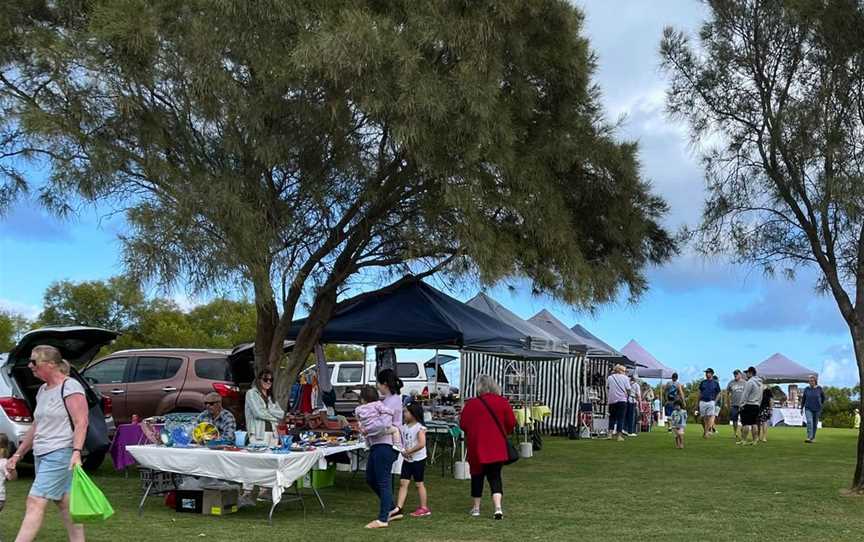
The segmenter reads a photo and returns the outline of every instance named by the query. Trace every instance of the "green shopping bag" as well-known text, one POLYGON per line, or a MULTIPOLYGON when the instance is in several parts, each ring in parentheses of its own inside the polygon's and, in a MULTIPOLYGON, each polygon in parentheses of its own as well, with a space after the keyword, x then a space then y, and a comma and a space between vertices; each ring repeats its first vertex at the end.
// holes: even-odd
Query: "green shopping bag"
POLYGON ((75 523, 93 522, 106 520, 114 514, 114 510, 102 492, 85 473, 80 465, 76 465, 73 471, 73 476, 69 507, 71 520, 75 523))

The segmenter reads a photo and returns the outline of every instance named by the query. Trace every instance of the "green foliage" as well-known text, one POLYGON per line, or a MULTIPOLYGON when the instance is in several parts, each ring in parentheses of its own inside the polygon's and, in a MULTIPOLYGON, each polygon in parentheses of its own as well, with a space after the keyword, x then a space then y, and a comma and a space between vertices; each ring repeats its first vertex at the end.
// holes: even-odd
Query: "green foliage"
POLYGON ((231 348, 238 344, 251 341, 255 335, 255 307, 249 302, 218 298, 184 313, 173 301, 160 298, 148 299, 138 285, 128 278, 115 277, 105 281, 89 281, 77 283, 65 281, 52 284, 45 292, 43 311, 40 315, 38 325, 84 325, 101 327, 121 332, 121 337, 110 346, 110 350, 133 348, 164 347, 231 348))
POLYGON ((306 357, 347 282, 413 272, 445 272, 490 283, 527 276, 535 290, 587 308, 625 294, 635 300, 645 289, 644 267, 667 260, 676 247, 660 223, 667 209, 641 176, 636 144, 620 142, 603 116, 592 80, 594 65, 579 9, 562 0, 451 2, 304 2, 186 1, 119 2, 103 0, 65 5, 8 1, 0 28, 0 97, 7 129, 20 128, 5 146, 50 162, 51 182, 42 190, 43 201, 63 210, 70 196, 115 201, 126 210, 131 231, 123 237, 126 267, 138 278, 206 290, 219 283, 251 285, 258 311, 256 358, 274 362, 286 328, 300 303, 308 303, 310 318, 298 341, 295 366, 306 357))
POLYGON ((26 332, 31 326, 31 322, 24 316, 10 311, 0 311, 0 352, 8 352, 15 344, 22 334, 26 332))
POLYGON ((360 347, 348 345, 343 345, 329 344, 324 346, 325 356, 328 361, 359 361, 363 360, 364 349, 360 347))
POLYGON ((823 425, 827 427, 853 428, 854 410, 858 404, 852 399, 855 392, 855 388, 845 388, 829 386, 823 386, 823 390, 826 396, 826 402, 823 407, 822 416, 823 425))

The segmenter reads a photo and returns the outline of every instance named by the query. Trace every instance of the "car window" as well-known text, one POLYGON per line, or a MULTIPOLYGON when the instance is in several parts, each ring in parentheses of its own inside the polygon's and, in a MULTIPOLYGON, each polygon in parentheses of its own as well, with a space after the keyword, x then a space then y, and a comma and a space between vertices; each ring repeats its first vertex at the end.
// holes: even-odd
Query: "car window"
POLYGON ((87 381, 92 384, 101 384, 120 383, 124 382, 124 378, 127 362, 127 358, 110 358, 102 361, 86 369, 82 374, 87 381))
POLYGON ((176 374, 182 362, 177 358, 153 357, 138 357, 136 367, 131 382, 142 382, 166 379, 171 378, 176 374))
POLYGON ((420 374, 418 366, 416 363, 397 363, 397 374, 399 378, 410 379, 417 378, 420 374))
POLYGON ((208 380, 233 381, 230 365, 227 358, 203 358, 195 361, 195 373, 197 377, 208 380))
MULTIPOLYGON (((427 380, 431 381, 435 381, 435 366, 426 366, 425 369, 427 380)), ((443 369, 439 364, 438 371, 438 376, 437 381, 440 383, 450 383, 443 371, 443 369)))
POLYGON ((337 383, 359 383, 362 379, 362 365, 340 365, 337 375, 337 383))

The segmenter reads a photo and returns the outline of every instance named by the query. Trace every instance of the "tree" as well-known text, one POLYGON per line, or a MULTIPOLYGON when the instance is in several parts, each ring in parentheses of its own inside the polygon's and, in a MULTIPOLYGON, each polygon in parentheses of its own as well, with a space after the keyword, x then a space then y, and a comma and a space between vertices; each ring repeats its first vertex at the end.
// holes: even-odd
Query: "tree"
POLYGON ((31 326, 31 322, 24 316, 10 311, 0 310, 0 352, 8 352, 17 342, 23 334, 29 330, 31 326))
POLYGON ((114 277, 105 281, 86 281, 82 282, 60 281, 49 286, 44 295, 44 308, 39 317, 39 325, 84 325, 100 327, 120 332, 121 336, 108 349, 112 351, 131 348, 171 347, 178 348, 213 348, 226 349, 251 340, 255 334, 255 306, 249 302, 218 298, 185 312, 173 301, 156 297, 149 300, 136 282, 126 277, 114 277))
MULTIPOLYGON (((590 81, 595 63, 582 32, 582 14, 565 0, 454 2, 323 2, 97 1, 64 5, 18 0, 5 7, 0 35, 0 102, 4 106, 7 158, 35 157, 51 164, 51 182, 42 189, 42 200, 63 210, 70 194, 125 206, 131 231, 123 237, 126 267, 134 276, 168 285, 183 283, 196 292, 222 284, 248 286, 257 310, 255 347, 257 364, 276 366, 286 332, 299 309, 309 313, 286 370, 292 378, 306 360, 343 291, 353 283, 412 272, 422 277, 439 271, 488 283, 526 276, 535 290, 584 307, 614 299, 624 290, 634 300, 646 289, 644 267, 667 260, 675 245, 660 223, 667 207, 640 175, 636 144, 616 141, 590 81)), ((6 173, 11 195, 21 191, 21 175, 6 173)))
MULTIPOLYGON (((864 376, 864 156, 864 5, 860 0, 813 2, 753 0, 711 0, 709 19, 700 30, 697 48, 683 32, 666 29, 661 46, 662 64, 672 81, 666 97, 671 114, 689 121, 694 140, 707 146, 704 156, 708 193, 702 224, 692 235, 703 252, 728 252, 741 262, 755 263, 769 273, 781 270, 791 278, 799 268, 811 267, 819 270, 818 288, 831 294, 850 330, 860 374, 864 376)), ((864 430, 859 433, 853 490, 864 493, 864 430)))
POLYGON ((43 298, 43 309, 38 318, 39 324, 43 326, 58 325, 85 325, 123 332, 127 332, 133 328, 146 304, 145 295, 134 281, 124 277, 113 277, 106 281, 96 280, 75 283, 67 280, 52 283, 45 292, 43 298))

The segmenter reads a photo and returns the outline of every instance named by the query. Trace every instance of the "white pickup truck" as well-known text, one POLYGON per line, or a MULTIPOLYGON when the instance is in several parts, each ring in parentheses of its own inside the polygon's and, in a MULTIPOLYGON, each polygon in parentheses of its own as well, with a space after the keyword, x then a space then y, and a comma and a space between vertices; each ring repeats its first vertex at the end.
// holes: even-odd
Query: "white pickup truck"
MULTIPOLYGON (((419 361, 397 361, 397 374, 404 384, 402 394, 407 396, 420 395, 436 395, 441 398, 450 399, 459 392, 451 386, 441 366, 445 363, 457 359, 455 356, 439 355, 438 379, 436 383, 435 372, 435 358, 425 362, 419 361)), ((330 370, 330 380, 337 397, 336 410, 345 413, 353 411, 359 401, 358 391, 364 380, 363 361, 341 361, 327 363, 330 370)), ((365 380, 367 385, 375 385, 375 361, 366 361, 365 380)))

